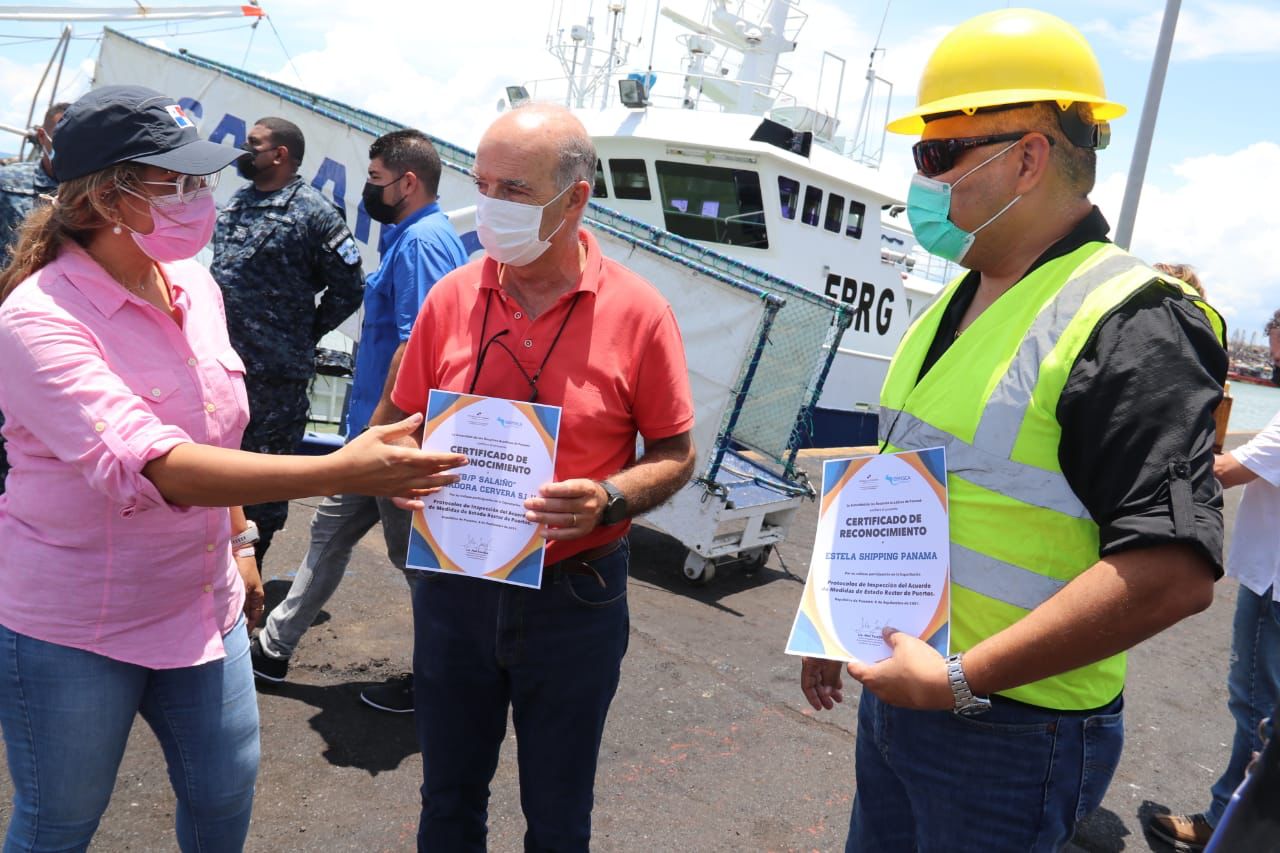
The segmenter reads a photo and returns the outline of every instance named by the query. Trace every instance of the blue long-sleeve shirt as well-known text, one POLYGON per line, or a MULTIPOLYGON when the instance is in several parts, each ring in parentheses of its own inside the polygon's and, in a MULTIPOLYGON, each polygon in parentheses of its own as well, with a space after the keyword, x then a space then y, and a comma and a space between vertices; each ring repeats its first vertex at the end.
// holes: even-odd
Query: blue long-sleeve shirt
POLYGON ((393 355, 400 344, 408 339, 414 322, 430 288, 444 275, 467 262, 467 253, 448 219, 434 201, 395 226, 384 226, 380 240, 381 262, 377 271, 367 277, 364 298, 364 312, 346 423, 346 435, 353 438, 365 429, 381 397, 393 355))

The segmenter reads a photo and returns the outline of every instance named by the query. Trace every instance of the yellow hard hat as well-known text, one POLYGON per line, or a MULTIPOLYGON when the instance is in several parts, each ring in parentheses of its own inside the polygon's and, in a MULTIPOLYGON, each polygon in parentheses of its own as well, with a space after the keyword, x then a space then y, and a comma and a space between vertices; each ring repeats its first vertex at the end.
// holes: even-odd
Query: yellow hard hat
POLYGON ((1100 67, 1087 41, 1078 30, 1058 17, 1033 9, 1016 8, 985 13, 960 24, 945 37, 929 58, 920 82, 916 108, 886 125, 891 133, 920 134, 927 116, 958 112, 971 115, 981 108, 1042 101, 1056 101, 1064 112, 1073 103, 1090 103, 1094 120, 1100 123, 1125 114, 1126 107, 1107 99, 1100 67))

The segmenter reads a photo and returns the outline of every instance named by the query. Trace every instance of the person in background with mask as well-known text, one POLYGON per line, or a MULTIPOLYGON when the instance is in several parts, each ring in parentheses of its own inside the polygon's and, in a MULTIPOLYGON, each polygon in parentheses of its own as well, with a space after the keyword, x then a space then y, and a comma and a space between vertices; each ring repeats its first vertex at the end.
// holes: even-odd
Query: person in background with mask
POLYGON ((242 362, 229 343, 218 286, 194 257, 210 240, 216 215, 211 188, 239 151, 200 139, 193 123, 176 101, 142 86, 109 86, 94 90, 69 107, 59 129, 53 165, 61 184, 54 205, 33 212, 9 263, 0 274, 0 362, 7 366, 0 402, 8 413, 13 470, 0 510, 0 717, 14 792, 4 849, 85 850, 106 808, 134 720, 140 713, 162 744, 175 796, 177 842, 182 851, 241 851, 248 831, 259 755, 258 715, 245 631, 263 611, 252 540, 239 504, 354 490, 372 494, 419 495, 457 479, 441 473, 467 461, 459 455, 425 453, 387 443, 412 431, 422 417, 377 430, 326 457, 292 457, 247 453, 237 449, 248 417, 242 362))
POLYGON ((43 122, 33 131, 34 141, 40 148, 40 155, 37 159, 14 163, 0 167, 0 264, 6 263, 18 236, 19 229, 28 214, 41 203, 41 196, 51 196, 58 187, 51 161, 55 128, 68 106, 68 102, 59 102, 50 106, 45 114, 43 122))
MULTIPOLYGON (((880 398, 880 439, 885 452, 945 447, 950 518, 950 652, 945 658, 919 639, 885 627, 891 657, 874 664, 850 663, 847 671, 861 684, 856 751, 856 790, 846 851, 1048 851, 1061 849, 1103 797, 1122 752, 1125 650, 1210 605, 1222 567, 1222 496, 1213 471, 1214 419, 1227 367, 1222 318, 1188 286, 1170 280, 1107 240, 1108 224, 1089 198, 1109 121, 1125 111, 1106 96, 1098 63, 1082 34, 1060 18, 1025 8, 975 16, 945 36, 925 66, 916 109, 888 124, 890 132, 920 133, 907 209, 915 235, 925 249, 967 267, 912 324, 892 359, 880 398)), ((842 699, 841 662, 804 659, 800 676, 805 697, 819 711, 842 699)))
POLYGON ((527 823, 525 850, 586 851, 589 845, 594 781, 602 734, 628 642, 629 519, 665 501, 689 479, 694 465, 694 411, 681 336, 671 307, 651 285, 602 253, 598 242, 580 223, 591 197, 598 157, 586 129, 565 108, 527 104, 496 119, 479 142, 474 168, 477 191, 476 228, 486 256, 446 277, 431 291, 415 324, 389 401, 373 422, 394 421, 401 411, 424 411, 431 388, 562 407, 554 480, 525 502, 527 520, 541 525, 548 541, 541 588, 521 588, 460 575, 424 572, 414 591, 416 723, 424 760, 418 850, 484 850, 489 789, 511 712, 517 738, 521 804, 527 823), (637 436, 644 438, 644 453, 637 458, 637 436))
MULTIPOLYGON (((366 430, 387 386, 393 382, 419 308, 436 281, 468 259, 463 245, 436 201, 442 163, 428 136, 414 129, 388 133, 373 142, 362 203, 372 219, 382 224, 380 240, 381 264, 368 278, 364 296, 364 311, 345 431, 349 442, 366 430)), ((385 500, 356 491, 327 496, 318 508, 311 525, 311 542, 285 599, 272 612, 251 646, 254 671, 261 680, 282 682, 297 644, 342 580, 354 545, 380 520, 390 561, 403 571, 408 548, 410 513, 385 500)), ((365 689, 360 698, 376 709, 398 713, 413 712, 412 676, 405 675, 365 689)), ((405 576, 412 585, 418 573, 409 571, 405 576)))
MULTIPOLYGON (((309 412, 308 387, 314 375, 315 349, 320 339, 351 315, 360 304, 364 282, 359 251, 339 209, 298 175, 305 151, 304 136, 296 125, 279 117, 260 118, 249 131, 236 167, 240 176, 252 182, 238 190, 218 216, 211 273, 222 289, 232 345, 246 363, 250 421, 244 435, 242 449, 262 453, 295 453, 305 433, 309 412)), ((257 559, 259 568, 276 532, 283 528, 288 516, 288 501, 246 506, 245 515, 258 529, 257 559)))
MULTIPOLYGON (((49 106, 42 125, 34 130, 34 140, 41 150, 41 156, 36 160, 14 163, 0 167, 0 265, 7 262, 12 246, 17 240, 20 226, 30 212, 56 190, 57 184, 51 164, 52 141, 55 127, 69 104, 64 101, 49 106)), ((8 465, 3 434, 4 416, 0 411, 0 494, 4 491, 8 465)))

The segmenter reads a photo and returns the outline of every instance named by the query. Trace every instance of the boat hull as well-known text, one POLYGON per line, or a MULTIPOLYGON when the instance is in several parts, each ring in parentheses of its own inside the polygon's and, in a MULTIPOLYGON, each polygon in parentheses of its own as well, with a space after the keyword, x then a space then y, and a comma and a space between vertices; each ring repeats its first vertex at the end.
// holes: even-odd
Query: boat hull
POLYGON ((817 407, 813 410, 812 425, 801 446, 808 448, 855 447, 871 446, 877 444, 878 415, 874 412, 844 410, 817 407))

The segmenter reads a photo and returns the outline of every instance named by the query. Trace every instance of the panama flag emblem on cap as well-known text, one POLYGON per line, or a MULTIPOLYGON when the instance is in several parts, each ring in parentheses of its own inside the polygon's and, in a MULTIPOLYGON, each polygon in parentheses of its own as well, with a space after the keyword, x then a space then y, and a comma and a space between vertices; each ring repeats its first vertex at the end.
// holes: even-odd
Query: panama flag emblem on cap
POLYGON ((164 107, 174 120, 176 125, 181 128, 191 128, 195 127, 194 123, 189 119, 180 105, 175 104, 164 107))

